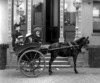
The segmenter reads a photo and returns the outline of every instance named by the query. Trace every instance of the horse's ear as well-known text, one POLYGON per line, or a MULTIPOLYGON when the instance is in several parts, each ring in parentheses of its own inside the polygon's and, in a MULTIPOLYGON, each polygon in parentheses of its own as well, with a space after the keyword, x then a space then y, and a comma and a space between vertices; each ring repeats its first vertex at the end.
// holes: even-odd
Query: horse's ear
POLYGON ((89 36, 86 38, 89 39, 89 36))

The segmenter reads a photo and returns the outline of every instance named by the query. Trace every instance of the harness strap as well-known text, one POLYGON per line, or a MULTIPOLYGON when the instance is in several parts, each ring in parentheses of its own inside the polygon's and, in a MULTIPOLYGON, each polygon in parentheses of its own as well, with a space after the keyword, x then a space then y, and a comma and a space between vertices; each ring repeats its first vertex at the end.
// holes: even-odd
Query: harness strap
POLYGON ((69 46, 71 46, 72 48, 73 45, 68 41, 69 46))
POLYGON ((80 51, 82 50, 80 49, 79 48, 79 44, 78 46, 76 42, 72 42, 76 45, 73 46, 75 47, 80 51))

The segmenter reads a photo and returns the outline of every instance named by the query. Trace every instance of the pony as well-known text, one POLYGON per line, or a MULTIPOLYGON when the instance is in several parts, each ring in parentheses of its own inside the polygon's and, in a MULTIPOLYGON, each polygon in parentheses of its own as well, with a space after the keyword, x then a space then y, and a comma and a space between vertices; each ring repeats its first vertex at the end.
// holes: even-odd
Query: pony
POLYGON ((54 43, 49 46, 49 52, 51 55, 49 63, 49 70, 48 71, 50 76, 53 72, 52 73, 52 69, 51 66, 53 62, 56 58, 57 56, 66 57, 73 57, 74 67, 74 71, 77 75, 78 72, 76 68, 76 63, 78 55, 81 51, 81 47, 82 49, 84 47, 87 51, 88 49, 89 39, 88 41, 89 37, 82 37, 72 42, 68 42, 68 41, 65 43, 59 43, 61 42, 54 43))

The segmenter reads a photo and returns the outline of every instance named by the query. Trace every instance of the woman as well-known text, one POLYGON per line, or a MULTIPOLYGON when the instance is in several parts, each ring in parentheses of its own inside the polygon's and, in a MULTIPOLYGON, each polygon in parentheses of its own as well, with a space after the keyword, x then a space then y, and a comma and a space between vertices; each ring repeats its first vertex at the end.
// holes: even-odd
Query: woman
POLYGON ((41 44, 42 42, 42 37, 43 33, 42 32, 42 28, 40 27, 36 27, 33 31, 32 36, 33 34, 32 38, 33 37, 34 42, 41 44))
POLYGON ((20 31, 20 25, 19 24, 15 24, 14 27, 15 29, 13 33, 12 34, 12 45, 15 51, 15 44, 19 42, 18 40, 18 36, 22 36, 21 32, 20 31))

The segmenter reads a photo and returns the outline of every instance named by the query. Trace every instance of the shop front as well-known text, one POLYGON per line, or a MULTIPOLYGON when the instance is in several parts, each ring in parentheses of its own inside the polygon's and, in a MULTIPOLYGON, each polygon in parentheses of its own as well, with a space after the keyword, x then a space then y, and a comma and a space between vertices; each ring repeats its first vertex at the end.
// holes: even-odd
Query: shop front
POLYGON ((19 24, 21 28, 20 29, 22 30, 20 30, 23 36, 24 36, 28 33, 33 33, 35 28, 41 28, 42 32, 42 36, 44 44, 45 43, 50 43, 57 42, 61 40, 66 41, 72 41, 74 39, 75 33, 76 16, 75 12, 76 12, 75 8, 73 4, 74 0, 8 0, 9 8, 8 6, 9 12, 9 20, 8 18, 9 24, 9 37, 8 39, 10 43, 11 41, 11 35, 15 29, 15 25, 18 24, 19 24))
MULTIPOLYGON (((6 17, 2 17, 2 20, 0 20, 1 27, 0 28, 0 39, 1 37, 0 43, 6 43, 10 46, 7 52, 7 60, 8 64, 11 60, 11 58, 12 58, 16 59, 14 54, 14 58, 11 54, 12 46, 11 47, 12 39, 12 34, 15 28, 13 27, 17 24, 20 24, 20 30, 23 36, 26 36, 26 34, 34 32, 35 28, 39 28, 42 30, 42 34, 41 36, 43 40, 43 43, 47 43, 60 42, 73 41, 75 37, 88 36, 89 36, 90 43, 94 48, 94 44, 97 48, 99 44, 100 46, 100 30, 99 26, 100 16, 100 9, 99 4, 100 6, 100 0, 5 0, 4 0, 0 2, 1 4, 0 6, 1 16, 3 15, 6 17), (77 6, 77 4, 73 4, 74 1, 78 1, 79 2, 81 1, 81 5, 79 7, 77 11, 76 12, 77 6), (4 10, 6 11, 3 11, 4 10)), ((83 61, 85 58, 86 60, 88 64, 88 52, 84 58, 82 54, 81 61, 83 61)))
MULTIPOLYGON (((41 30, 41 37, 43 41, 43 43, 48 43, 48 44, 56 42, 60 42, 73 41, 75 36, 76 17, 76 13, 75 15, 76 9, 73 4, 74 0, 8 0, 8 28, 9 26, 8 33, 8 40, 9 44, 13 43, 12 42, 12 34, 15 30, 15 26, 18 25, 20 25, 20 30, 21 34, 25 37, 27 34, 32 33, 36 33, 33 31, 38 30, 39 27, 41 30)), ((8 63, 13 57, 15 61, 16 60, 16 56, 14 56, 13 52, 11 50, 12 50, 11 46, 10 46, 9 51, 10 51, 12 52, 8 53, 8 63)))
MULTIPOLYGON (((93 47, 97 47, 97 49, 99 44, 100 46, 100 30, 99 26, 100 16, 100 9, 99 4, 100 6, 100 1, 98 0, 8 0, 8 29, 8 41, 11 45, 12 39, 11 34, 12 34, 15 28, 14 27, 15 24, 20 24, 21 27, 20 30, 23 36, 26 36, 26 34, 31 33, 36 33, 33 31, 38 30, 39 27, 41 31, 41 37, 43 41, 43 43, 47 43, 48 44, 56 42, 60 42, 73 41, 73 40, 81 37, 84 36, 86 37, 89 36, 90 43, 89 45, 93 47)), ((89 60, 89 55, 87 50, 84 54, 80 54, 79 57, 78 61, 82 63, 81 65, 85 63, 86 61, 86 65, 88 64, 89 60)), ((96 57, 95 55, 94 57, 96 57)))

